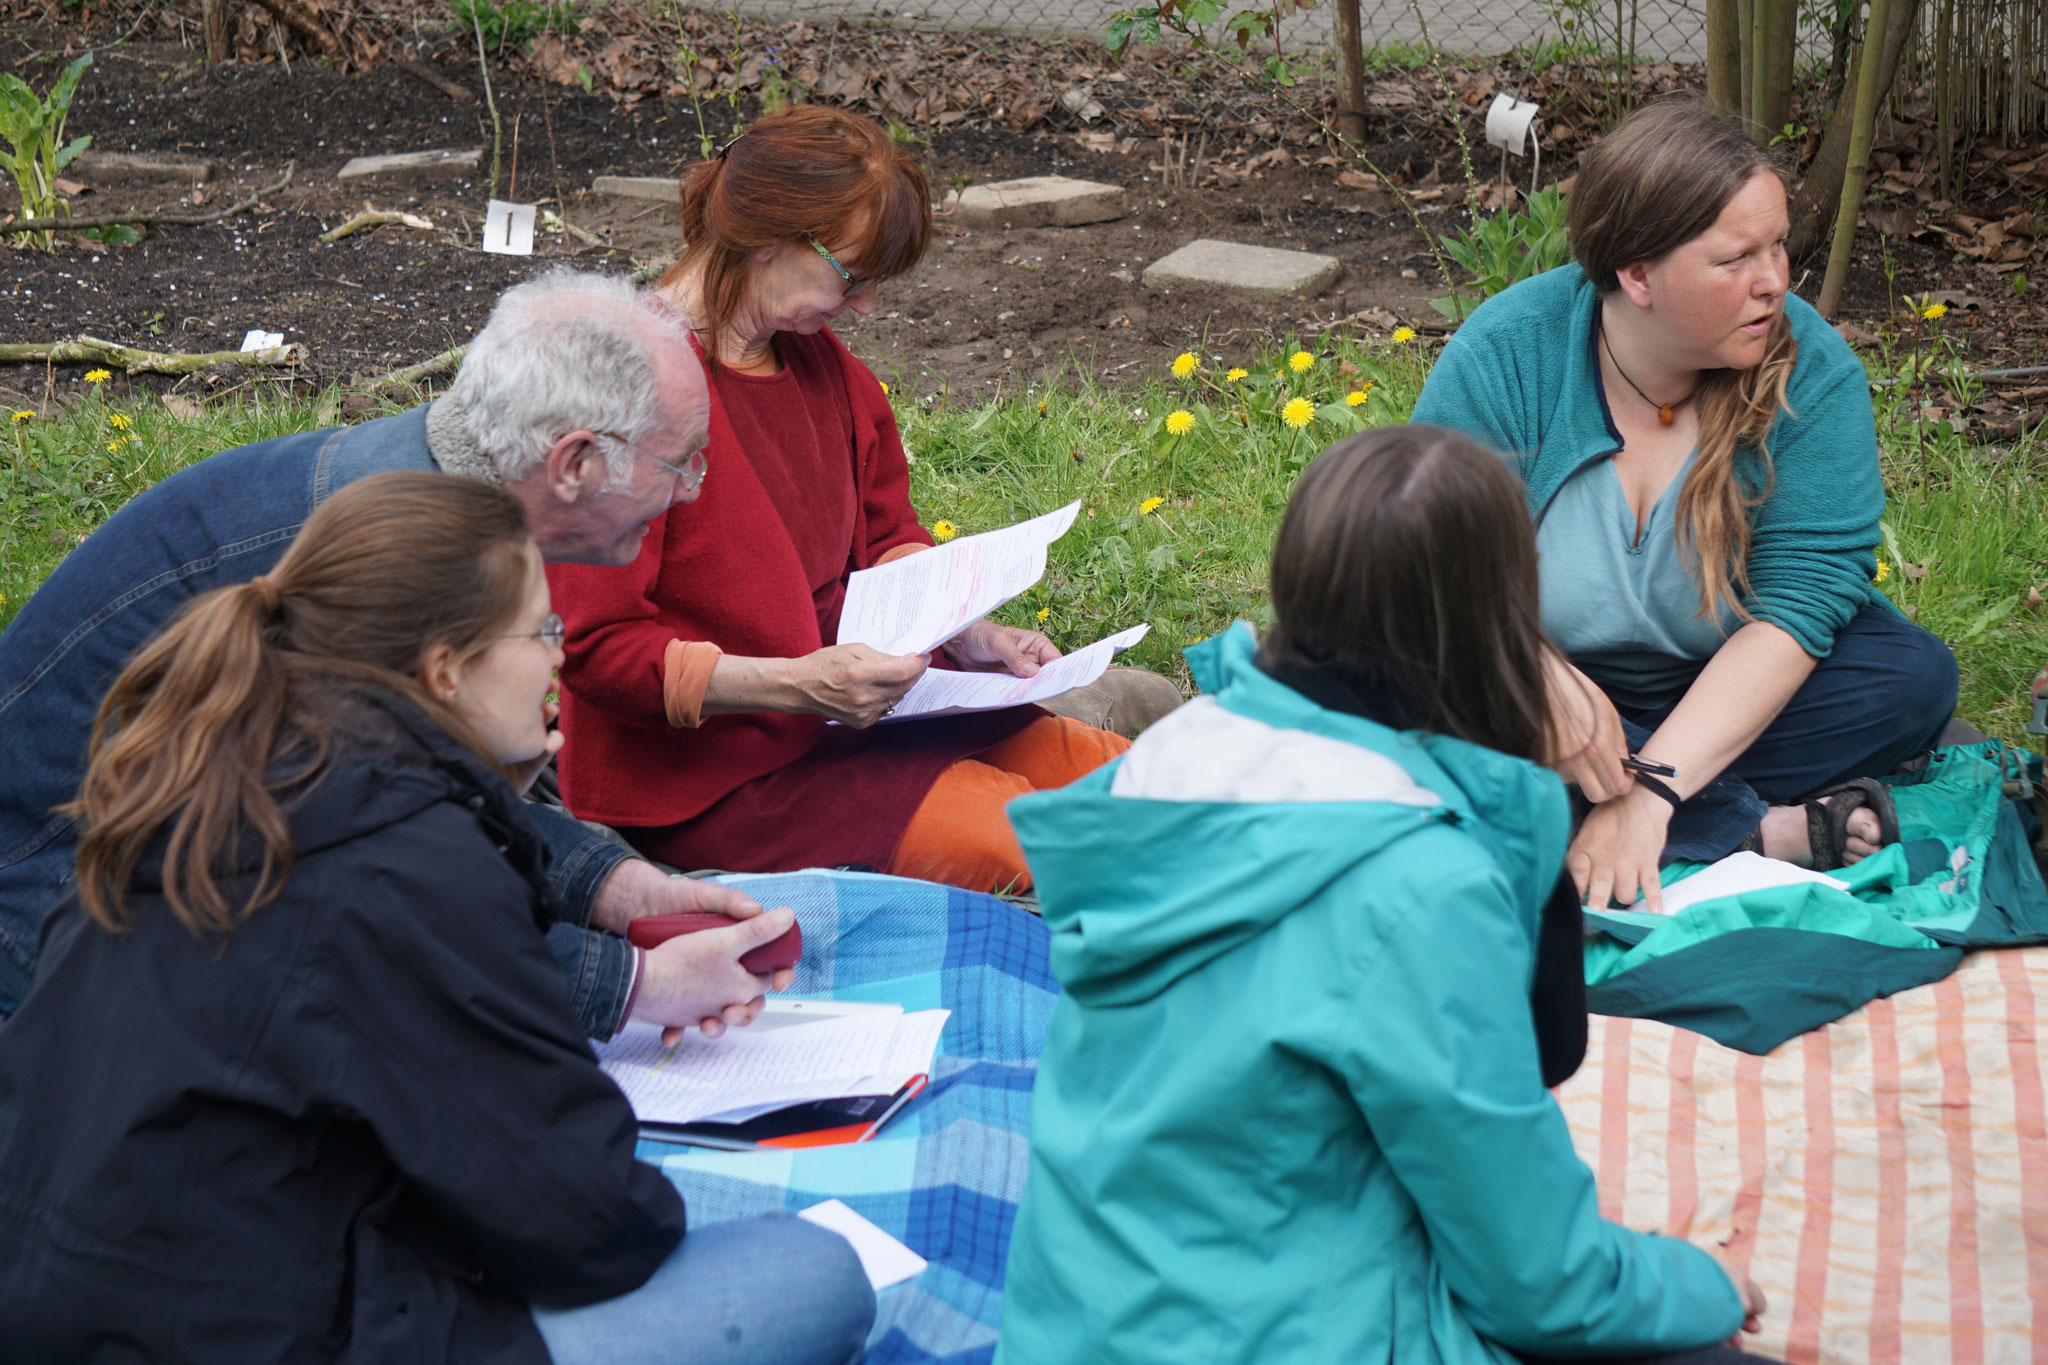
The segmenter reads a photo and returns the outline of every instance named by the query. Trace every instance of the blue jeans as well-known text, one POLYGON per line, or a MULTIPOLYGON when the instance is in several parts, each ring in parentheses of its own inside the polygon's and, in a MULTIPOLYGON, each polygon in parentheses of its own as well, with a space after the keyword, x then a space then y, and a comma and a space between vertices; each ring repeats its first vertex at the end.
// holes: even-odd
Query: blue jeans
MULTIPOLYGON (((1883 606, 1867 604, 1835 638, 1834 646, 1762 735, 1711 784, 1680 805, 1671 822, 1661 863, 1715 860, 1732 852, 1759 823, 1769 806, 1790 803, 1849 778, 1883 775, 1935 745, 1952 714, 1959 685, 1955 657, 1940 639, 1883 606)), ((1621 714, 1631 750, 1638 749, 1677 705, 1676 701, 1655 710, 1621 714)))
POLYGON ((565 1311, 533 1307, 530 1312, 556 1365, 857 1365, 866 1355, 866 1338, 876 1313, 875 1296, 850 1244, 838 1235, 793 1217, 779 1216, 693 1227, 665 1263, 638 1289, 607 1301, 565 1311))

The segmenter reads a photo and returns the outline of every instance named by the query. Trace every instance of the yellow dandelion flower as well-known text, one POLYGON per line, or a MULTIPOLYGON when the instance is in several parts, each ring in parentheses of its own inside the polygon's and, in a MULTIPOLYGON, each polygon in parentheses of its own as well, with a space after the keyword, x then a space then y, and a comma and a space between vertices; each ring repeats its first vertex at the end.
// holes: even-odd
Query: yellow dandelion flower
POLYGON ((1876 561, 1876 572, 1871 582, 1880 584, 1886 581, 1890 574, 1888 563, 1880 556, 1876 561))
POLYGON ((12 420, 16 423, 23 423, 34 419, 35 415, 34 410, 20 410, 12 413, 12 420))
POLYGON ((1315 358, 1311 353, 1304 351, 1297 351, 1288 358, 1288 367, 1296 373, 1304 373, 1311 369, 1316 363, 1315 358))
POLYGON ((1283 421, 1288 427, 1298 430, 1306 427, 1314 420, 1315 410, 1314 405, 1306 398, 1296 397, 1288 402, 1282 410, 1281 416, 1283 421))
POLYGON ((1175 378, 1186 379, 1195 372, 1199 364, 1198 358, 1192 353, 1181 353, 1171 363, 1171 372, 1175 378))
POLYGON ((1049 618, 1051 614, 1049 608, 1042 607, 1037 610, 1035 617, 1036 622, 1043 625, 1049 618))
POLYGON ((884 381, 877 381, 884 396, 887 396, 890 392, 888 384, 884 381))
POLYGON ((1413 328, 1404 325, 1396 328, 1391 335, 1391 340, 1397 344, 1406 344, 1414 340, 1417 334, 1413 328))
POLYGON ((108 419, 109 425, 118 430, 126 430, 132 426, 131 419, 121 414, 113 414, 108 419))
POLYGON ((85 382, 96 385, 104 382, 112 377, 111 372, 103 368, 99 368, 86 373, 84 377, 85 382))
POLYGON ((1047 400, 1042 399, 1037 402, 1037 413, 1042 418, 1047 415, 1047 400))
POLYGON ((1195 428, 1196 420, 1192 413, 1186 410, 1176 410, 1168 415, 1165 422, 1165 430, 1174 437, 1182 437, 1195 428))
POLYGON ((1362 405, 1368 400, 1369 390, 1356 390, 1347 394, 1344 401, 1348 407, 1357 407, 1362 405))
POLYGON ((107 443, 105 448, 110 452, 117 452, 122 448, 123 442, 120 440, 115 440, 107 443))
POLYGON ((1937 302, 1933 302, 1924 307, 1919 314, 1923 320, 1932 321, 1938 320, 1945 316, 1948 311, 1947 305, 1937 302))
POLYGON ((1152 515, 1165 502, 1164 498, 1159 496, 1153 496, 1145 499, 1139 506, 1139 515, 1152 515))
POLYGON ((930 528, 935 540, 942 543, 952 540, 958 533, 957 527, 948 520, 939 520, 930 528))
POLYGON ((1248 377, 1248 369, 1233 367, 1226 373, 1226 381, 1233 383, 1248 377))

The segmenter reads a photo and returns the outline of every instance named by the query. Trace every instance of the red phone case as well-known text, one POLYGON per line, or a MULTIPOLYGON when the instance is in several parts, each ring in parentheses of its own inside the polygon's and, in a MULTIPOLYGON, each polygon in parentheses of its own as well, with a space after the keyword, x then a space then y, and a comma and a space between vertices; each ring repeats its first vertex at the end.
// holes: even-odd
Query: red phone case
MULTIPOLYGON (((634 947, 650 949, 674 937, 703 930, 730 926, 738 921, 714 912, 682 912, 637 918, 629 925, 628 940, 634 947)), ((748 971, 765 975, 780 969, 797 965, 802 953, 801 927, 793 922, 790 929, 781 936, 742 955, 740 962, 748 971)))

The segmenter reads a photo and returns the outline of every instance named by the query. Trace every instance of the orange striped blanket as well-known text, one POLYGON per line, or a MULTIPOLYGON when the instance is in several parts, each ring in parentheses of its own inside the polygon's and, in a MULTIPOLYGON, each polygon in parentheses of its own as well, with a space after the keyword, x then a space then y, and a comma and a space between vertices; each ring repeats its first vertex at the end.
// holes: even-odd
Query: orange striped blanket
POLYGON ((1948 980, 1885 999, 1757 1058, 1725 1048, 1699 1035, 1641 1019, 1594 1017, 1586 1063, 1558 1093, 1580 1154, 1597 1174, 1603 1212, 1621 1222, 1725 1249, 1761 1285, 1771 1305, 1753 1349, 1801 1365, 2048 1365, 2048 1115, 2044 1115, 2043 1028, 2048 1028, 2048 948, 1976 953, 1948 980))

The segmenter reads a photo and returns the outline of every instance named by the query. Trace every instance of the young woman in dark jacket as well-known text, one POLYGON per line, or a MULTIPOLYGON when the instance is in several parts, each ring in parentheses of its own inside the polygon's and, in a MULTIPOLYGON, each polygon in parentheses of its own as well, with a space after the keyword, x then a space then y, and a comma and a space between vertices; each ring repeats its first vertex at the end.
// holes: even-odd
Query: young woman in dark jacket
POLYGON ((364 480, 327 500, 273 573, 205 596, 136 658, 107 697, 76 812, 84 825, 77 893, 47 924, 36 988, 0 1038, 0 1361, 858 1361, 874 1302, 850 1248, 836 1236, 785 1218, 685 1231, 682 1200, 655 1169, 636 1162, 631 1109, 593 1060, 540 932, 548 916, 543 847, 513 788, 554 747, 546 706, 562 630, 518 505, 499 490, 444 476, 396 473, 364 480))

